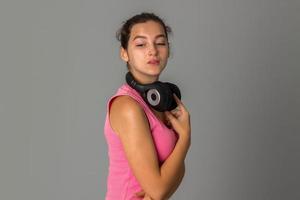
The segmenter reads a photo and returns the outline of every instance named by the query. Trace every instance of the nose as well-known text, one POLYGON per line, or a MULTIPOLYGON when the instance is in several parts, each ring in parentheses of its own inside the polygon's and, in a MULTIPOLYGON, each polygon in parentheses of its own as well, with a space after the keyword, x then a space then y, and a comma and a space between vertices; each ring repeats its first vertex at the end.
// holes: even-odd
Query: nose
POLYGON ((149 45, 148 54, 151 55, 157 55, 158 52, 155 44, 151 44, 153 45, 149 45))

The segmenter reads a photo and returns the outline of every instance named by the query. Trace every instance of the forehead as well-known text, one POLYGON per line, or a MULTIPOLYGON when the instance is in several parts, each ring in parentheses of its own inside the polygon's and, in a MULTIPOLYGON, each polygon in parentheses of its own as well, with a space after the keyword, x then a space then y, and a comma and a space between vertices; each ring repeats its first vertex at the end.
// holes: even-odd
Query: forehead
POLYGON ((165 35, 164 29, 162 25, 160 23, 153 21, 146 21, 148 22, 140 23, 136 24, 132 27, 130 37, 132 39, 136 36, 140 35, 148 37, 154 37, 161 34, 165 35))

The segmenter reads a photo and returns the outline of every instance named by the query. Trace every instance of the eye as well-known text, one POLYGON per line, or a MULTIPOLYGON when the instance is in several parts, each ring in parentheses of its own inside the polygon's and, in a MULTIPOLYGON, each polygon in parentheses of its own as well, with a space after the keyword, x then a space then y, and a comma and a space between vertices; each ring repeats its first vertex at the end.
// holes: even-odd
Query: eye
POLYGON ((167 44, 167 42, 165 41, 160 41, 156 43, 156 45, 161 46, 166 46, 167 44))
POLYGON ((140 47, 142 47, 146 45, 144 44, 138 44, 135 46, 140 47))

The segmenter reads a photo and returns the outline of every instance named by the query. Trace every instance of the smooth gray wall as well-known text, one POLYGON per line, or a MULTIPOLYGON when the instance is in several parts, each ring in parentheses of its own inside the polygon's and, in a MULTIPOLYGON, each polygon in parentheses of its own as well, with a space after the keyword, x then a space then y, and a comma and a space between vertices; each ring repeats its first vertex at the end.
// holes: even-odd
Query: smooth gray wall
POLYGON ((296 200, 300 199, 300 36, 300 2, 295 0, 201 0, 128 1, 29 0, 25 1, 1 0, 0 5, 0 152, 0 200, 71 200, 104 199, 108 164, 107 148, 103 132, 103 127, 107 100, 123 82, 126 68, 119 58, 115 33, 123 21, 129 17, 142 11, 152 11, 163 17, 173 29, 174 34, 171 38, 172 54, 167 69, 161 77, 162 81, 175 82, 181 87, 184 101, 191 113, 192 127, 192 145, 186 161, 187 171, 182 184, 172 199, 177 200, 284 200, 296 200))

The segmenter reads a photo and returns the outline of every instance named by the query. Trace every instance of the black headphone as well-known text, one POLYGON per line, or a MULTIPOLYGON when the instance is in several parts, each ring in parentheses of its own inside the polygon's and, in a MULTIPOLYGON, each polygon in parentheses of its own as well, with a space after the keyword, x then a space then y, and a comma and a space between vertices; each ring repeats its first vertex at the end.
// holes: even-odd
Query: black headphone
POLYGON ((126 82, 134 89, 139 92, 142 97, 146 103, 156 110, 161 112, 166 111, 170 111, 176 108, 177 104, 174 98, 173 93, 180 99, 181 99, 181 94, 179 88, 174 84, 168 82, 164 82, 156 81, 154 83, 146 84, 141 84, 136 81, 133 76, 129 71, 126 75, 126 82))

